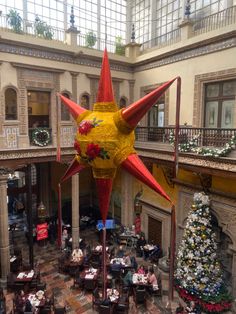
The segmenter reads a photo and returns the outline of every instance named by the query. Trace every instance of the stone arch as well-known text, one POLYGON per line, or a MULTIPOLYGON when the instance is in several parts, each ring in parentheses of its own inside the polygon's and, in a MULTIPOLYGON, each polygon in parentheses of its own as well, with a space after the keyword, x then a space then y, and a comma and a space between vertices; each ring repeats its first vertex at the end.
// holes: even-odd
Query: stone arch
POLYGON ((85 92, 81 93, 79 100, 80 98, 80 102, 79 102, 81 106, 88 110, 90 109, 90 94, 88 92, 85 92))
POLYGON ((18 120, 19 114, 19 92, 18 88, 13 85, 9 84, 2 89, 3 102, 4 110, 4 116, 5 120, 18 120), (6 107, 6 92, 11 90, 15 92, 16 102, 15 107, 13 103, 13 106, 6 107))

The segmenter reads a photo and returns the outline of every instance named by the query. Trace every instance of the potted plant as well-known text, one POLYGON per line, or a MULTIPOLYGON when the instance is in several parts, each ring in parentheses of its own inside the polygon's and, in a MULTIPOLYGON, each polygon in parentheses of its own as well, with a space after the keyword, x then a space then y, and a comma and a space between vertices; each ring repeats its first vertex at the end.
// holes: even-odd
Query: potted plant
POLYGON ((13 30, 13 31, 17 33, 21 33, 22 31, 22 21, 23 21, 19 13, 15 10, 11 9, 7 15, 7 21, 10 26, 13 30))
POLYGON ((96 35, 97 34, 95 34, 91 31, 87 33, 85 37, 85 39, 86 47, 90 48, 94 47, 94 44, 95 46, 97 40, 96 35))
POLYGON ((42 22, 38 16, 36 16, 34 24, 36 36, 51 40, 53 38, 53 34, 49 25, 43 21, 42 22))
POLYGON ((122 42, 122 37, 120 36, 116 36, 115 41, 115 53, 121 55, 125 55, 125 47, 122 42))

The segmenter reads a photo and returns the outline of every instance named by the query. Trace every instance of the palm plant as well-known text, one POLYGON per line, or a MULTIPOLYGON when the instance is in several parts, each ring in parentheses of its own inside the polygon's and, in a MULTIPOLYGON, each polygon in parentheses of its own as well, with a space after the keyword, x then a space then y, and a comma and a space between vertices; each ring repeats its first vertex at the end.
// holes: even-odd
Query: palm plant
POLYGON ((11 9, 7 15, 7 19, 8 23, 13 30, 13 31, 17 33, 21 33, 22 31, 22 21, 23 21, 19 13, 15 10, 11 9))
POLYGON ((97 39, 95 34, 91 31, 87 33, 85 37, 86 45, 86 47, 91 48, 96 44, 97 39))
POLYGON ((53 37, 53 33, 50 26, 46 24, 43 20, 42 22, 38 16, 36 16, 34 24, 35 28, 36 35, 39 37, 42 37, 46 39, 50 39, 50 41, 53 37))

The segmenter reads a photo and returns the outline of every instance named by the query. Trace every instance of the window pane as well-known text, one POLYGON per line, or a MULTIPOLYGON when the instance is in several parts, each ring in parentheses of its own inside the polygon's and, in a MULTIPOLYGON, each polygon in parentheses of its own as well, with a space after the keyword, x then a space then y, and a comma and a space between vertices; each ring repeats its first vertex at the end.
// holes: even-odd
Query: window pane
POLYGON ((207 91, 206 93, 207 97, 217 97, 219 94, 219 84, 212 84, 207 86, 207 91))
POLYGON ((28 90, 27 94, 28 102, 28 118, 29 128, 45 127, 49 127, 49 111, 51 95, 50 92, 38 91, 28 90))
POLYGON ((206 115, 205 126, 211 128, 215 128, 217 127, 218 115, 218 101, 214 101, 210 102, 207 102, 206 105, 206 115))
POLYGON ((222 106, 222 112, 221 127, 224 128, 232 128, 236 127, 234 125, 235 105, 235 101, 233 100, 226 100, 228 101, 223 101, 222 106))
MULTIPOLYGON (((62 103, 61 106, 61 120, 64 121, 69 121, 70 119, 70 114, 68 109, 67 106, 62 103)), ((69 99, 70 98, 68 94, 66 93, 61 94, 65 97, 69 99)))
POLYGON ((229 82, 225 82, 223 85, 223 95, 225 96, 234 95, 232 96, 236 95, 236 81, 231 81, 229 82))
POLYGON ((5 92, 5 119, 8 120, 17 120, 17 95, 15 90, 11 88, 8 88, 5 92))

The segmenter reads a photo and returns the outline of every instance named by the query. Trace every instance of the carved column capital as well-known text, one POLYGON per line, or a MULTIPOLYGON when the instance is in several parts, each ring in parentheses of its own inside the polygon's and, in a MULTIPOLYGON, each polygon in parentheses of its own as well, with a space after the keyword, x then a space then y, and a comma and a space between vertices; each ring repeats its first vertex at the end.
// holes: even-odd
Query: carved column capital
POLYGON ((8 177, 10 173, 13 174, 14 172, 15 171, 9 168, 6 168, 0 167, 0 180, 7 180, 8 177))

